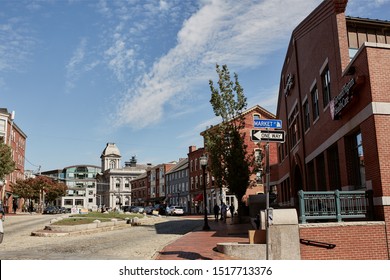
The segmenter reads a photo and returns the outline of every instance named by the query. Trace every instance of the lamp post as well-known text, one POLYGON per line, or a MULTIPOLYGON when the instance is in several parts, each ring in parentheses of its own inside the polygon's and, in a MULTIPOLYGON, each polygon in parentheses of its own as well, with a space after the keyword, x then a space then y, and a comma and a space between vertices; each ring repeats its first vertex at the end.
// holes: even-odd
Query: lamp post
POLYGON ((207 206, 206 189, 206 172, 205 172, 207 164, 208 161, 207 156, 203 155, 200 158, 200 164, 202 168, 203 174, 203 193, 204 211, 204 223, 203 230, 210 230, 210 228, 208 224, 207 210, 207 206))

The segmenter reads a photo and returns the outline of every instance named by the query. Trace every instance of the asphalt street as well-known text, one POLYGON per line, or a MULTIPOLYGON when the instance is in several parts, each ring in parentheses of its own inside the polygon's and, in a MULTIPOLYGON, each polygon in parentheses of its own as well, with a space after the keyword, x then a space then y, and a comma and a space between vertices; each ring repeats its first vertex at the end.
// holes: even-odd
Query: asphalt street
POLYGON ((0 260, 111 260, 152 260, 157 252, 173 241, 187 233, 202 225, 202 220, 192 219, 187 219, 184 217, 161 217, 145 218, 140 226, 135 226, 109 231, 95 233, 66 236, 57 236, 49 237, 31 236, 31 232, 41 229, 53 219, 56 215, 8 215, 4 224, 4 229, 5 233, 3 242, 0 246, 0 260))

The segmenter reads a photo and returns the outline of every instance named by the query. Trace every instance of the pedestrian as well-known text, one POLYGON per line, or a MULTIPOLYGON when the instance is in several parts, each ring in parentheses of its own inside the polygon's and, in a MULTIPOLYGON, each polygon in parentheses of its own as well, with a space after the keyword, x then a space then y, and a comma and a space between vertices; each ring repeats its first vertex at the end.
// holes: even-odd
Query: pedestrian
POLYGON ((31 200, 29 206, 29 211, 31 215, 34 210, 33 204, 31 200))
POLYGON ((225 222, 226 222, 227 208, 226 204, 224 203, 222 203, 221 210, 221 219, 225 222))
POLYGON ((13 211, 15 215, 16 213, 16 211, 18 207, 16 200, 14 200, 13 205, 13 211))
POLYGON ((216 205, 215 203, 214 208, 214 215, 215 221, 218 221, 220 208, 217 203, 216 205))
POLYGON ((231 215, 231 221, 233 224, 234 218, 234 214, 235 208, 233 204, 231 204, 229 208, 231 215))
POLYGON ((3 222, 5 218, 5 213, 1 205, 0 206, 0 243, 2 243, 4 234, 3 226, 3 222))

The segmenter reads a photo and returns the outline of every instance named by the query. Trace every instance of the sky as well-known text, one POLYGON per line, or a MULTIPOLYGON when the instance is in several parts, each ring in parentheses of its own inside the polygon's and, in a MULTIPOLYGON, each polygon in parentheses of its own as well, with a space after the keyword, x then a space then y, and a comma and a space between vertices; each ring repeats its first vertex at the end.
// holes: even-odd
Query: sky
MULTIPOLYGON (((100 165, 100 156, 107 143, 116 143, 122 155, 122 164, 135 155, 139 163, 161 164, 187 157, 189 146, 203 147, 203 140, 200 135, 207 127, 220 121, 214 114, 210 101, 209 80, 218 81, 215 66, 226 64, 232 74, 236 72, 248 102, 248 108, 258 105, 275 114, 281 69, 292 31, 322 0, 315 0, 104 0, 0 0, 0 107, 15 112, 15 123, 27 135, 25 170, 46 171, 81 164, 100 165)), ((349 0, 346 15, 357 17, 390 20, 390 0, 349 0)))

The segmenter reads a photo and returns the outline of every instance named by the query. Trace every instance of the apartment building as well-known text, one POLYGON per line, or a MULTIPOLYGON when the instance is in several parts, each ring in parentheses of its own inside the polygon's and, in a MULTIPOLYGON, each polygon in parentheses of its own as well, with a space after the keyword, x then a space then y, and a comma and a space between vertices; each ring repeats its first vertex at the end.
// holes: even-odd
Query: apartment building
POLYGON ((166 201, 167 205, 173 205, 180 206, 184 208, 185 213, 188 213, 190 208, 189 187, 189 171, 188 158, 184 158, 179 160, 177 164, 168 171, 165 176, 166 182, 167 196, 166 201))
POLYGON ((26 142, 27 136, 19 126, 15 122, 15 111, 10 112, 5 108, 0 108, 0 141, 10 146, 12 151, 12 156, 15 163, 15 170, 4 178, 0 183, 1 189, 1 194, 0 201, 6 213, 11 213, 14 205, 16 205, 18 211, 20 210, 23 204, 23 199, 21 199, 17 196, 13 194, 11 184, 16 182, 18 180, 22 180, 26 177, 24 176, 25 158, 26 142))

